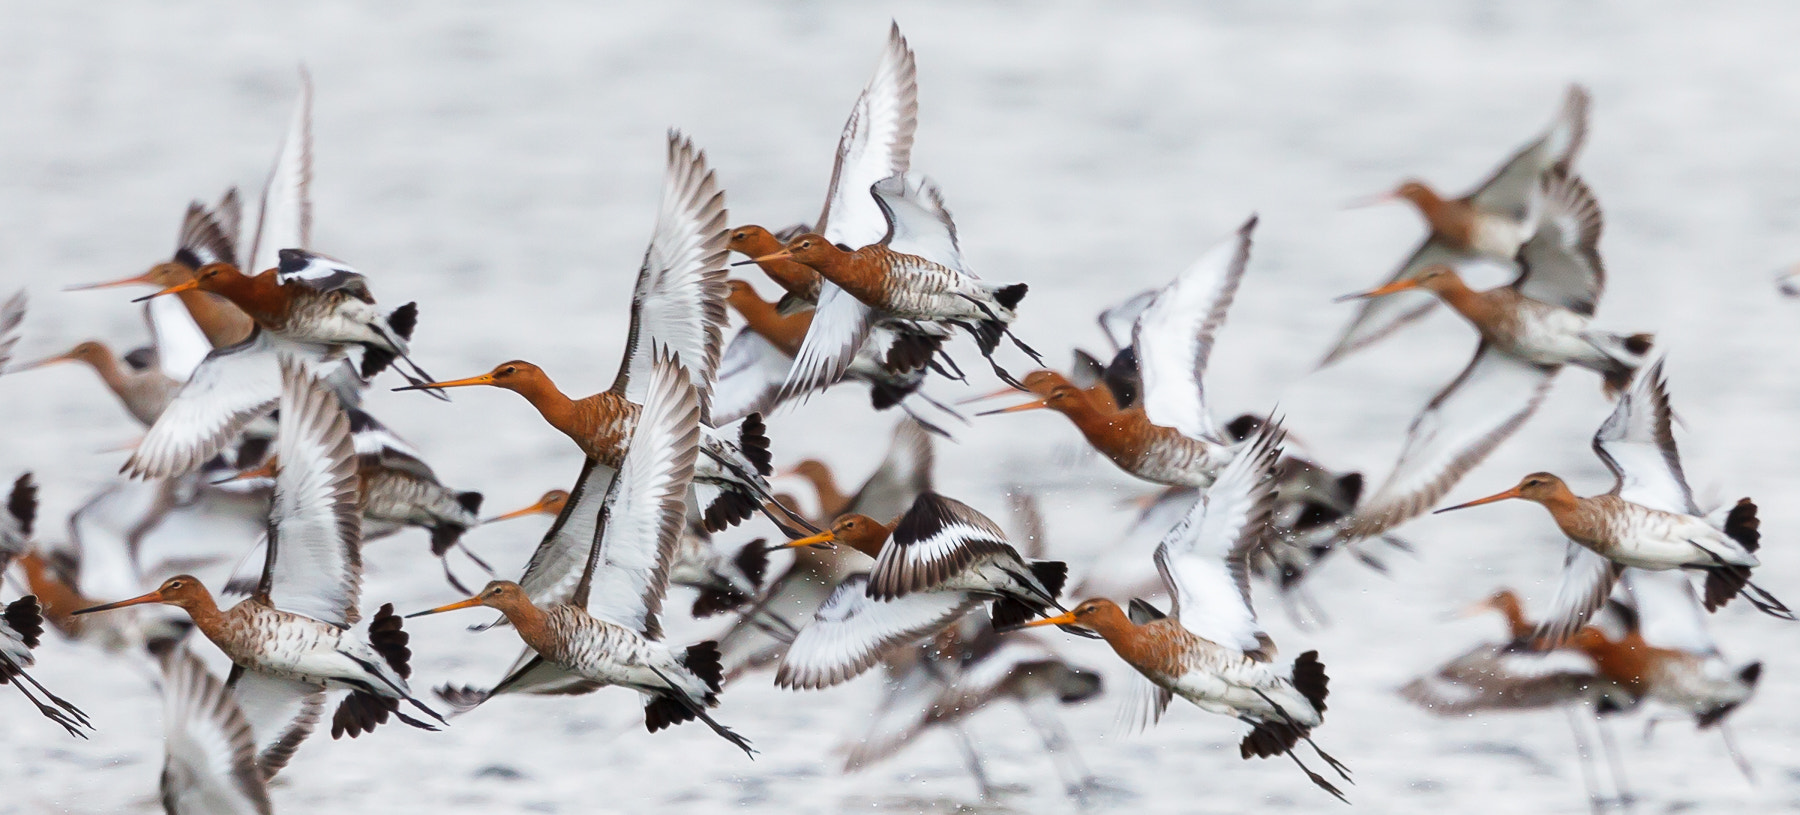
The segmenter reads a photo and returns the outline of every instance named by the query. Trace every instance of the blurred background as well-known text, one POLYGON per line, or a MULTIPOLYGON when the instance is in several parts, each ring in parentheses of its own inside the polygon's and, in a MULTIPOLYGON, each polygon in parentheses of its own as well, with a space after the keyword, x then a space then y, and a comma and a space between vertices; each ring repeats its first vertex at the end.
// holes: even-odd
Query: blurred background
MULTIPOLYGON (((1411 251, 1423 228, 1408 208, 1343 206, 1413 176, 1459 193, 1546 125, 1570 81, 1593 91, 1592 131, 1578 167, 1605 207, 1609 288, 1596 322, 1611 331, 1655 331, 1666 354, 1689 478, 1704 502, 1760 498, 1766 545, 1760 583, 1790 600, 1800 596, 1796 457, 1800 380, 1790 373, 1800 303, 1778 297, 1772 276, 1799 255, 1800 73, 1790 57, 1800 15, 1790 4, 1397 2, 1393 3, 720 3, 576 3, 0 4, 0 293, 27 288, 32 302, 19 357, 30 360, 92 337, 130 348, 144 329, 124 290, 64 294, 62 286, 136 274, 170 253, 184 205, 235 185, 256 196, 285 127, 304 63, 315 81, 315 246, 364 270, 383 303, 419 302, 416 360, 446 379, 525 357, 583 395, 609 385, 623 343, 630 289, 655 213, 667 128, 681 128, 709 153, 735 222, 779 226, 816 216, 844 118, 896 19, 917 53, 921 106, 913 166, 943 185, 970 265, 985 278, 1032 285, 1015 331, 1062 367, 1072 346, 1104 348, 1094 312, 1175 274, 1254 211, 1262 216, 1250 270, 1208 371, 1207 392, 1220 418, 1281 407, 1293 432, 1322 462, 1383 477, 1414 413, 1466 363, 1474 334, 1447 313, 1322 373, 1313 368, 1354 309, 1330 298, 1379 283, 1411 251)), ((433 734, 393 726, 353 742, 314 737, 277 781, 276 811, 601 812, 1071 811, 1019 712, 995 709, 970 725, 1006 795, 981 804, 949 739, 931 735, 889 764, 844 776, 831 747, 859 727, 880 694, 879 677, 804 695, 777 690, 760 674, 730 687, 719 715, 764 751, 753 764, 701 728, 644 734, 633 693, 498 701, 433 734)), ((1500 637, 1498 620, 1446 617, 1503 584, 1547 604, 1560 570, 1562 540, 1542 510, 1520 504, 1418 521, 1400 530, 1419 552, 1390 558, 1386 576, 1341 558, 1312 583, 1331 624, 1303 630, 1261 593, 1262 615, 1287 654, 1317 647, 1332 675, 1331 709, 1318 741, 1357 772, 1349 795, 1364 812, 1585 812, 1568 729, 1557 712, 1443 721, 1407 705, 1393 689, 1477 641, 1500 637)), ((159 697, 145 678, 91 649, 50 641, 35 675, 94 717, 96 738, 75 742, 0 693, 0 813, 152 811, 161 755, 159 697)), ((1641 811, 1764 812, 1800 806, 1797 632, 1738 603, 1710 620, 1728 657, 1767 663, 1758 697, 1733 720, 1757 781, 1735 772, 1716 735, 1672 722, 1645 744, 1636 717, 1619 726, 1641 811)), ((1157 730, 1117 737, 1114 693, 1069 712, 1079 751, 1114 792, 1102 806, 1145 812, 1323 812, 1337 806, 1284 762, 1238 760, 1239 724, 1178 703, 1157 730)), ((1001 518, 1004 487, 1021 482, 1044 503, 1050 550, 1081 572, 1120 536, 1144 487, 1088 453, 1066 419, 1046 413, 973 420, 937 453, 940 489, 1001 518)), ((424 452, 444 480, 506 509, 574 479, 579 453, 512 394, 457 391, 451 404, 375 389, 369 407, 424 452)), ((43 486, 42 537, 118 468, 138 430, 86 370, 65 366, 0 380, 0 476, 32 469, 43 486)), ((1569 373, 1535 419, 1451 493, 1458 501, 1498 491, 1532 470, 1557 470, 1582 494, 1611 486, 1587 442, 1609 409, 1592 375, 1569 373)), ((818 456, 855 480, 876 464, 893 422, 853 387, 773 417, 777 463, 818 456)), ((416 687, 494 680, 518 647, 509 633, 471 634, 451 618, 412 623, 416 687)), ((454 600, 415 532, 370 545, 367 597, 412 609, 454 600)), ((542 531, 521 523, 472 531, 469 545, 515 573, 542 531)), ((1124 668, 1100 645, 1070 641, 1065 650, 1118 680, 1124 668)), ((947 400, 994 388, 982 369, 973 387, 933 386, 947 400)), ((983 368, 966 344, 955 350, 970 372, 983 368)), ((670 637, 685 642, 710 630, 695 623, 670 637)))

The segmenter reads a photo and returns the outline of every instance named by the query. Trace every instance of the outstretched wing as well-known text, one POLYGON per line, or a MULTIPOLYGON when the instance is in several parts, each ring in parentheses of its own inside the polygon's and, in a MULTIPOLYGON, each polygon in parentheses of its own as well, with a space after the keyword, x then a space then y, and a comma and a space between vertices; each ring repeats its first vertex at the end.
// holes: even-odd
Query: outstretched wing
POLYGON ((1343 537, 1349 541, 1376 536, 1426 512, 1472 469, 1524 423, 1542 401, 1557 370, 1529 363, 1495 350, 1483 342, 1469 366, 1413 420, 1396 466, 1378 490, 1356 510, 1344 529, 1343 537))
POLYGON ((1166 535, 1154 558, 1173 599, 1171 613, 1187 630, 1213 643, 1266 660, 1272 656, 1272 643, 1257 623, 1249 592, 1249 555, 1265 539, 1274 507, 1275 485, 1270 473, 1281 452, 1280 441, 1285 434, 1277 422, 1267 422, 1254 440, 1221 473, 1217 481, 1199 497, 1186 518, 1166 535))
POLYGON ((1522 273, 1512 285, 1525 297, 1592 317, 1604 287, 1604 269, 1598 253, 1598 245, 1603 225, 1602 213, 1590 190, 1578 177, 1553 175, 1545 183, 1545 210, 1535 233, 1521 248, 1517 259, 1522 273))
POLYGON ((940 188, 928 178, 915 174, 889 176, 873 184, 869 191, 879 206, 886 223, 886 231, 880 242, 894 252, 916 256, 969 276, 961 254, 953 218, 947 209, 940 188))
POLYGON ((280 362, 282 383, 277 441, 278 468, 268 527, 267 555, 258 591, 277 608, 342 627, 352 626, 359 620, 361 521, 355 451, 346 414, 333 391, 296 361, 284 358, 280 362))
POLYGON ((727 270, 727 217, 723 192, 718 189, 703 152, 675 130, 668 135, 668 160, 656 225, 634 288, 630 328, 624 357, 611 391, 641 405, 649 392, 646 380, 654 363, 653 347, 676 353, 698 395, 702 421, 710 418, 711 393, 723 347, 722 331, 726 322, 727 270))
POLYGON ((174 297, 156 297, 144 303, 145 319, 151 331, 158 367, 164 375, 177 382, 185 382, 212 351, 212 344, 181 300, 174 297))
POLYGON ((136 479, 170 478, 194 471, 219 453, 253 422, 273 409, 283 390, 278 357, 304 358, 317 363, 329 355, 320 347, 295 344, 258 330, 236 345, 219 348, 208 354, 158 417, 121 470, 136 479))
POLYGON ((1676 649, 1702 657, 1717 656, 1719 652, 1706 624, 1706 613, 1695 592, 1689 576, 1680 570, 1651 571, 1627 567, 1619 577, 1637 617, 1638 629, 1645 642, 1655 647, 1676 649))
POLYGON ((256 747, 257 764, 265 778, 271 778, 286 766, 301 743, 310 735, 322 716, 325 693, 323 688, 312 684, 234 668, 227 684, 237 705, 251 727, 256 747))
POLYGON ((1576 155, 1585 141, 1588 123, 1589 94, 1582 86, 1570 85, 1556 117, 1543 134, 1523 147, 1504 163, 1468 197, 1476 206, 1485 211, 1505 214, 1522 221, 1532 217, 1541 192, 1540 185, 1546 174, 1553 171, 1568 173, 1576 155))
POLYGON ((1579 630, 1608 599, 1624 567, 1570 540, 1567 547, 1561 583, 1534 636, 1552 644, 1562 643, 1579 630))
POLYGON ((746 327, 740 330, 727 345, 722 357, 718 378, 713 388, 712 420, 721 425, 729 424, 753 413, 769 414, 779 402, 778 397, 793 360, 758 333, 746 327))
POLYGON ((1137 354, 1142 381, 1142 402, 1147 418, 1154 424, 1174 428, 1190 437, 1219 441, 1219 434, 1205 402, 1204 373, 1217 331, 1223 324, 1247 265, 1252 234, 1258 219, 1253 215, 1241 226, 1235 236, 1208 251, 1201 259, 1159 292, 1139 316, 1133 330, 1133 345, 1137 354))
POLYGON ((854 513, 881 520, 897 518, 911 506, 919 495, 931 490, 935 453, 930 433, 916 420, 906 417, 897 423, 881 464, 863 483, 845 506, 835 514, 854 513))
POLYGON ((25 290, 21 289, 0 305, 0 373, 5 373, 9 367, 13 350, 19 338, 19 328, 22 323, 27 307, 27 298, 25 290))
POLYGON ((310 187, 313 171, 313 157, 311 123, 313 90, 310 75, 303 67, 300 72, 301 91, 275 164, 264 188, 256 229, 249 251, 242 256, 250 262, 247 273, 255 274, 280 265, 279 249, 309 249, 312 217, 310 187))
POLYGON ((841 136, 827 199, 815 229, 829 241, 856 249, 879 241, 886 228, 882 214, 868 195, 869 188, 879 180, 909 171, 910 154, 917 125, 917 90, 915 58, 895 23, 875 73, 857 99, 841 136))
POLYGON ((922 592, 891 600, 875 600, 867 595, 868 575, 858 573, 842 581, 806 626, 798 632, 784 655, 776 676, 776 686, 794 689, 826 688, 846 681, 866 671, 892 649, 930 636, 980 604, 981 598, 965 592, 922 592))
POLYGON ((1658 510, 1691 515, 1700 515, 1684 475, 1672 429, 1672 414, 1663 371, 1663 362, 1659 359, 1637 377, 1593 438, 1593 450, 1618 479, 1613 492, 1625 500, 1658 510))
POLYGON ((658 616, 667 587, 669 570, 684 525, 686 492, 692 482, 700 441, 700 400, 686 370, 667 352, 657 350, 659 357, 647 375, 645 399, 626 454, 605 503, 600 534, 594 545, 583 586, 578 587, 572 603, 585 605, 592 616, 634 629, 655 640, 662 636, 658 616))
POLYGON ((586 571, 599 528, 601 507, 610 491, 616 471, 591 459, 587 459, 560 512, 531 557, 519 582, 534 604, 543 607, 558 603, 570 602, 586 571))
POLYGON ((183 648, 169 658, 163 668, 163 702, 165 762, 161 780, 161 795, 168 812, 206 812, 270 814, 271 810, 264 773, 257 763, 256 743, 250 723, 223 682, 213 676, 197 658, 183 648))
POLYGON ((818 303, 810 324, 778 397, 779 402, 802 397, 832 385, 841 380, 869 336, 874 316, 871 308, 828 280, 822 280, 818 303))
POLYGON ((869 590, 872 598, 887 599, 932 589, 967 569, 978 560, 995 555, 1011 555, 1014 560, 1020 558, 996 523, 968 505, 928 490, 919 495, 912 506, 896 525, 890 541, 882 548, 870 573, 869 590))

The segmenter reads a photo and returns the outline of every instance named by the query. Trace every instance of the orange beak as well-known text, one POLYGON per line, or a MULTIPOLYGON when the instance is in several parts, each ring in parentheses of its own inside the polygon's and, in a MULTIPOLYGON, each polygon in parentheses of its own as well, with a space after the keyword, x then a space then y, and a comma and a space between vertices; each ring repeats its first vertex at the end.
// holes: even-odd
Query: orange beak
POLYGON ((1047 408, 1049 402, 1045 399, 1039 399, 1009 407, 977 413, 976 416, 982 416, 1014 413, 1047 408))
POLYGON ((1056 616, 1028 622, 1022 625, 1021 628, 1037 627, 1053 625, 1079 625, 1074 613, 1071 611, 1056 616))
POLYGON ((1418 289, 1419 285, 1416 279, 1408 278, 1395 281, 1380 287, 1364 292, 1347 295, 1336 298, 1333 302, 1342 302, 1359 299, 1370 299, 1404 291, 1418 289))
POLYGON ((1505 491, 1461 504, 1437 510, 1432 514, 1439 514, 1455 510, 1521 497, 1519 488, 1515 487, 1505 491))
POLYGON ((477 596, 442 606, 407 615, 408 619, 450 611, 482 606, 481 598, 477 596))
POLYGON ((197 278, 187 281, 138 298, 134 298, 132 302, 140 302, 165 295, 178 293, 186 291, 195 290, 199 288, 199 283, 197 278))
POLYGON ((70 286, 65 287, 63 291, 77 291, 128 286, 133 285, 155 285, 155 281, 151 279, 151 273, 147 272, 143 274, 114 281, 70 286))
POLYGON ((964 405, 987 400, 1007 395, 1020 393, 1019 389, 1010 387, 1006 387, 987 394, 966 398, 955 403, 957 405, 964 405))
POLYGON ((395 391, 423 390, 482 385, 494 385, 494 376, 489 373, 462 379, 447 381, 417 384, 394 388, 395 391))
POLYGON ((144 595, 134 598, 72 611, 72 615, 80 615, 111 610, 137 605, 163 602, 163 598, 159 591, 153 591, 144 595))
POLYGON ((548 494, 533 504, 526 507, 483 520, 484 524, 530 516, 536 514, 558 514, 560 510, 560 502, 552 498, 552 494, 548 494))
POLYGON ((1400 196, 1395 191, 1389 191, 1351 200, 1343 205, 1343 209, 1353 209, 1382 204, 1399 200, 1400 196))
POLYGON ((794 259, 791 251, 785 249, 780 251, 751 259, 752 263, 759 263, 794 259))
POLYGON ((802 538, 789 541, 773 548, 777 549, 784 548, 798 548, 810 546, 816 546, 820 548, 834 548, 837 540, 832 531, 827 530, 817 534, 802 538))
POLYGON ((214 481, 213 484, 221 484, 260 478, 275 478, 277 470, 277 460, 272 456, 268 461, 252 469, 242 471, 238 474, 214 481))
POLYGON ((71 352, 49 357, 8 369, 7 373, 15 373, 65 362, 75 361, 76 357, 71 352))

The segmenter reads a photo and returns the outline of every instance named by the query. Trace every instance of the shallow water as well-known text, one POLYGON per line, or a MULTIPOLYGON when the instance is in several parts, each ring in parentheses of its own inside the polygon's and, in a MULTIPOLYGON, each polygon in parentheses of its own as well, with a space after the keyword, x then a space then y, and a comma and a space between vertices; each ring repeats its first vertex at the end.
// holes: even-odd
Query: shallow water
MULTIPOLYGON (((1796 382, 1785 359, 1800 338, 1800 303, 1778 299, 1769 278, 1795 254, 1800 83, 1788 57, 1799 13, 1774 1, 1699 10, 1680 3, 1509 4, 1408 1, 1371 8, 1328 4, 927 3, 906 5, 669 3, 629 12, 580 4, 177 5, 4 3, 0 37, 0 292, 25 285, 34 299, 21 355, 29 359, 93 335, 127 347, 144 333, 119 292, 60 293, 61 285, 133 274, 168 251, 183 204, 233 184, 260 187, 305 61, 317 82, 316 247, 366 270, 383 302, 420 302, 419 362, 448 378, 523 356, 582 393, 609 383, 624 333, 628 293, 653 217, 666 127, 679 126, 709 151, 736 221, 782 225, 816 213, 838 129, 895 16, 919 54, 922 112, 914 165, 944 185, 971 265, 986 278, 1031 283, 1017 332, 1062 364, 1071 345, 1101 348, 1095 308, 1166 280, 1254 210, 1262 216, 1252 268, 1213 360, 1207 387, 1221 417, 1280 405, 1296 435, 1328 463, 1385 473, 1411 415, 1466 362, 1472 333, 1444 314, 1328 372, 1311 369, 1351 311, 1329 298, 1379 281, 1418 239, 1417 217, 1397 207, 1345 211, 1340 205, 1413 174, 1453 191, 1473 182, 1546 123, 1569 80, 1593 89, 1594 128, 1579 167, 1606 207, 1609 280, 1600 326, 1656 332, 1668 356, 1689 475, 1702 497, 1762 499, 1767 545, 1762 582, 1790 598, 1800 590, 1800 558, 1792 550, 1796 382)), ((279 779, 277 809, 379 811, 951 811, 976 801, 950 739, 934 733, 892 762, 845 777, 830 749, 876 700, 877 680, 798 697, 753 678, 731 688, 718 715, 763 750, 753 764, 699 727, 643 734, 631 693, 500 701, 433 735, 395 726, 353 742, 314 738, 279 779)), ((1269 627, 1289 655, 1318 647, 1334 678, 1322 745, 1355 768, 1358 809, 1388 813, 1585 811, 1570 738, 1558 713, 1441 721, 1405 705, 1391 689, 1499 627, 1495 620, 1444 621, 1444 614, 1504 584, 1548 602, 1562 544, 1542 511, 1520 504, 1418 521, 1403 531, 1420 548, 1381 576, 1348 561, 1332 563, 1315 584, 1332 626, 1300 631, 1262 595, 1269 627)), ((13 700, 0 703, 0 813, 152 811, 160 755, 158 697, 141 676, 96 652, 53 641, 35 674, 94 716, 97 738, 75 743, 13 700)), ((1795 631, 1736 604, 1713 619, 1726 654, 1768 664, 1759 697, 1732 721, 1759 780, 1739 778, 1714 735, 1666 724, 1648 746, 1624 723, 1625 758, 1645 811, 1767 812, 1800 802, 1795 631)), ((1151 812, 1321 812, 1336 806, 1284 763, 1237 760, 1238 724, 1182 706, 1147 736, 1114 738, 1112 699, 1067 712, 1082 753, 1127 810, 1151 812)), ((941 488, 999 516, 1009 480, 1041 489, 1054 550, 1082 567, 1116 538, 1141 487, 1088 455, 1062 418, 1036 415, 982 420, 939 453, 941 488)), ((458 393, 453 404, 380 391, 370 403, 454 485, 486 492, 492 508, 527 502, 577 471, 576 452, 507 393, 458 393)), ((115 470, 136 429, 85 371, 52 369, 0 381, 0 474, 33 468, 45 485, 45 532, 115 470)), ((1453 494, 1484 495, 1535 469, 1559 470, 1585 493, 1608 486, 1586 443, 1608 409, 1591 375, 1570 372, 1533 422, 1453 494)), ((773 420, 778 457, 823 456, 854 479, 879 456, 891 417, 868 414, 860 393, 838 392, 773 420)), ((1014 787, 993 811, 1070 810, 1020 713, 995 709, 974 724, 997 782, 1014 787)), ((450 617, 412 624, 419 684, 492 681, 517 646, 504 631, 476 637, 450 617)), ((370 546, 367 597, 414 608, 450 598, 417 533, 370 546)), ((471 545, 516 569, 542 527, 526 521, 472 532, 471 545)), ((1068 652, 1124 680, 1105 649, 1071 641, 1068 652)), ((698 639, 707 626, 685 625, 671 639, 698 639)))

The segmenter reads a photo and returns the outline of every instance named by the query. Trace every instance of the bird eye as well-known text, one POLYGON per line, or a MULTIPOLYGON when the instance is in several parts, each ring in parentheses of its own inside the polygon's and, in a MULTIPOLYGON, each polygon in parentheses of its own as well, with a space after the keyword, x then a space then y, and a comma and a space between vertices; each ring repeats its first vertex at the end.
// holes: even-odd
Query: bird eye
POLYGON ((805 249, 810 248, 812 244, 810 240, 803 240, 800 244, 800 248, 805 249))
POLYGON ((183 587, 184 583, 178 580, 176 581, 171 581, 169 584, 169 588, 174 589, 178 589, 183 587))
POLYGON ((508 366, 501 371, 501 375, 508 375, 516 373, 516 368, 512 366, 508 366))

